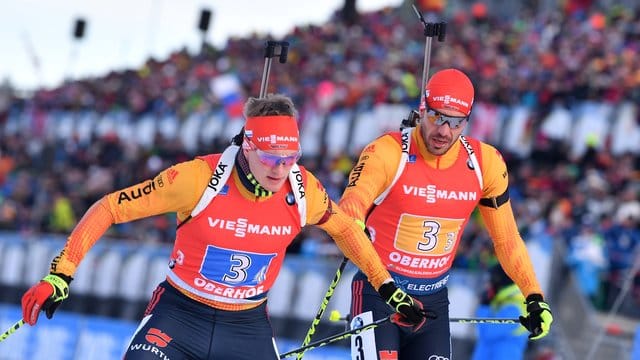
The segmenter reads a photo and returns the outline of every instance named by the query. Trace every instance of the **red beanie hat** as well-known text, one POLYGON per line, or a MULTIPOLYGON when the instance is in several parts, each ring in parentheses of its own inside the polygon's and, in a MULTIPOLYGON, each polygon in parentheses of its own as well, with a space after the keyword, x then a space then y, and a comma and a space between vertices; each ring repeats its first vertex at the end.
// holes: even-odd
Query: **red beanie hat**
MULTIPOLYGON (((462 72, 456 69, 451 68, 436 72, 430 79, 427 84, 425 90, 425 98, 430 108, 437 110, 454 110, 463 113, 466 117, 470 114, 474 99, 474 88, 469 78, 462 72)), ((421 104, 420 109, 424 110, 424 104, 421 104)))

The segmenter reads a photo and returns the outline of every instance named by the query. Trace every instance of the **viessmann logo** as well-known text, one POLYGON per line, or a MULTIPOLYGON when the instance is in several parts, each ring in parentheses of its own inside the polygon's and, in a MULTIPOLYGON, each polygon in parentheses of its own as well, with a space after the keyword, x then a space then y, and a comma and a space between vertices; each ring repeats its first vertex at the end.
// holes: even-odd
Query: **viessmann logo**
POLYGON ((426 203, 434 203, 438 200, 470 201, 477 201, 478 193, 473 191, 458 191, 442 189, 437 188, 436 185, 429 185, 421 187, 410 185, 403 185, 403 194, 426 198, 426 203))
POLYGON ((208 217, 208 222, 210 227, 225 230, 232 231, 236 237, 244 237, 248 234, 269 235, 291 235, 293 231, 292 226, 277 225, 255 224, 249 223, 249 220, 245 218, 239 218, 235 220, 231 220, 208 217))
POLYGON ((429 90, 425 90, 425 97, 428 98, 433 101, 442 102, 445 104, 449 104, 452 103, 461 105, 465 107, 469 107, 469 103, 468 102, 461 99, 456 98, 449 95, 439 96, 434 96, 430 98, 429 90))
POLYGON ((256 137, 256 141, 261 142, 268 142, 272 144, 275 144, 285 142, 298 142, 298 137, 288 136, 283 136, 272 134, 273 135, 266 136, 262 136, 256 137))

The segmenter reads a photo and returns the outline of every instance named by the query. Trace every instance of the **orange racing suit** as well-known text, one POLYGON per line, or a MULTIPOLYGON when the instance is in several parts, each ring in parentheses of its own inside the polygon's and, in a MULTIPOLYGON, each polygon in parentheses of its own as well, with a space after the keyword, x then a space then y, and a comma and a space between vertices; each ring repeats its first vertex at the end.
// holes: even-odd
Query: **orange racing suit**
MULTIPOLYGON (((508 178, 506 165, 498 151, 490 145, 463 137, 454 143, 448 152, 440 156, 434 156, 427 151, 418 128, 383 135, 372 142, 362 152, 358 162, 351 172, 348 185, 339 204, 348 214, 365 223, 376 251, 389 270, 398 286, 422 302, 424 308, 436 315, 435 319, 429 319, 424 327, 415 332, 385 324, 369 332, 352 337, 351 348, 353 359, 371 358, 388 359, 451 359, 451 347, 447 283, 450 271, 463 230, 477 205, 493 241, 496 254, 504 269, 524 294, 542 293, 534 273, 525 245, 518 232, 508 197, 508 178)), ((352 299, 351 303, 352 325, 366 323, 389 315, 389 309, 373 288, 367 284, 362 273, 356 273, 352 281, 352 299)))
POLYGON ((234 311, 254 308, 265 301, 267 292, 277 276, 287 247, 301 229, 300 216, 289 196, 292 191, 301 191, 306 201, 305 224, 316 224, 332 236, 343 253, 365 272, 376 289, 391 277, 380 261, 365 235, 354 221, 330 200, 323 186, 311 173, 300 167, 304 182, 304 188, 294 189, 288 181, 281 190, 268 197, 256 197, 242 185, 235 166, 225 187, 197 217, 189 217, 210 182, 219 154, 177 164, 161 172, 154 178, 104 196, 89 209, 71 233, 64 248, 51 264, 51 271, 72 276, 85 255, 113 223, 122 223, 169 212, 176 212, 179 225, 187 219, 185 225, 179 227, 171 259, 168 281, 182 293, 192 299, 218 309, 234 311), (245 262, 251 261, 250 268, 245 262))
POLYGON ((467 140, 480 165, 482 186, 475 175, 466 149, 462 142, 457 141, 445 155, 435 156, 427 152, 418 128, 411 131, 410 149, 404 170, 382 202, 375 207, 374 200, 392 184, 401 159, 401 144, 400 133, 389 133, 378 138, 365 148, 350 175, 349 182, 339 205, 354 218, 365 221, 375 248, 396 281, 410 294, 423 295, 435 292, 445 286, 464 227, 478 203, 481 216, 493 241, 496 255, 507 274, 513 279, 525 296, 534 293, 542 294, 524 243, 519 233, 508 197, 508 175, 506 165, 499 152, 493 146, 471 139, 467 140))

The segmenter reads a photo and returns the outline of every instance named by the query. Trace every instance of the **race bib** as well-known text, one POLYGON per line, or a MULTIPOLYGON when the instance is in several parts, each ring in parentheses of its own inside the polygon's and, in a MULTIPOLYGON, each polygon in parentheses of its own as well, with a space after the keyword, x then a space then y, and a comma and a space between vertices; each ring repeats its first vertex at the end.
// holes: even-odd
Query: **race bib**
POLYGON ((398 250, 413 255, 439 255, 437 256, 447 255, 454 251, 459 232, 465 219, 438 218, 418 216, 416 215, 404 213, 400 217, 394 242, 394 247, 398 250))
MULTIPOLYGON (((360 333, 351 337, 351 360, 376 360, 377 358, 376 352, 375 333, 373 329, 371 329, 360 333)), ((371 324, 373 321, 372 311, 369 311, 358 315, 353 318, 350 324, 352 330, 363 327, 364 325, 371 324)))
POLYGON ((201 266, 200 273, 209 280, 232 287, 243 286, 254 286, 259 284, 265 280, 267 272, 272 261, 277 253, 265 254, 232 250, 209 245, 201 266))

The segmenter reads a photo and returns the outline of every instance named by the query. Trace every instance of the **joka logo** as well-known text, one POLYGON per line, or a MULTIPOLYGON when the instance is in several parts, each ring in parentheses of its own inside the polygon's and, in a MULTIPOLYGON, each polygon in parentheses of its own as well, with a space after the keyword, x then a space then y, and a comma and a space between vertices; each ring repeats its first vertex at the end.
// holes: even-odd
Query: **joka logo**
POLYGON ((172 337, 171 337, 164 333, 160 330, 156 328, 150 328, 146 335, 145 334, 145 339, 149 342, 161 348, 166 347, 168 343, 172 341, 172 337))

